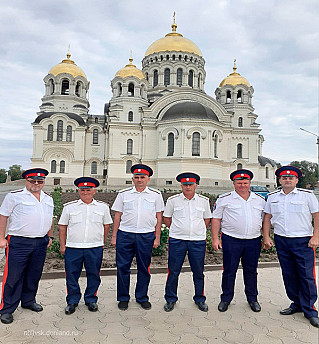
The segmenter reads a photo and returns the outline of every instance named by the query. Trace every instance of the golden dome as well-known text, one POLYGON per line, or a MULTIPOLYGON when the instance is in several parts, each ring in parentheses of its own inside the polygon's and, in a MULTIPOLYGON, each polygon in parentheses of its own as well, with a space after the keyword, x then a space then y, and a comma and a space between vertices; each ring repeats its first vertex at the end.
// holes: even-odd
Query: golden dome
POLYGON ((62 62, 56 65, 50 69, 49 74, 54 74, 52 75, 57 76, 58 74, 67 73, 73 75, 74 77, 81 76, 85 78, 86 78, 86 76, 82 69, 77 66, 74 62, 74 61, 70 59, 71 55, 69 52, 67 55, 67 59, 62 60, 62 62))
POLYGON ((177 25, 174 17, 174 22, 172 25, 172 32, 167 34, 165 37, 159 39, 150 45, 145 54, 147 56, 154 53, 170 51, 181 51, 185 52, 194 53, 200 56, 202 56, 201 50, 199 48, 195 43, 188 39, 184 38, 182 34, 176 32, 177 25))
POLYGON ((123 79, 129 76, 134 76, 138 78, 139 79, 145 79, 145 77, 144 73, 133 64, 133 58, 129 58, 129 62, 131 62, 128 64, 123 68, 118 71, 115 75, 115 77, 119 76, 123 78, 123 79))
POLYGON ((235 86, 241 84, 243 84, 249 87, 250 85, 248 81, 238 73, 236 71, 237 69, 236 64, 236 60, 234 60, 234 62, 233 73, 232 73, 228 76, 220 83, 219 87, 221 87, 228 84, 229 85, 235 86))

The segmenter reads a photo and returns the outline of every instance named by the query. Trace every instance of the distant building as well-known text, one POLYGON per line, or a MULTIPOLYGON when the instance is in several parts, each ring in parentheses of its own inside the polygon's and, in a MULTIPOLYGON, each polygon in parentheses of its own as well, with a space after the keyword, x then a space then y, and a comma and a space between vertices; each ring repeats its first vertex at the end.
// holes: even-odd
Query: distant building
POLYGON ((69 53, 66 59, 52 68, 44 79, 45 91, 41 106, 33 125, 34 137, 32 167, 42 167, 48 169, 50 173, 47 179, 48 184, 70 185, 76 177, 85 175, 99 179, 102 185, 115 189, 131 183, 130 167, 136 163, 141 162, 153 167, 154 173, 150 184, 158 188, 177 187, 175 176, 184 171, 197 172, 201 177, 201 186, 226 188, 232 185, 228 174, 238 168, 246 168, 252 170, 255 176, 253 182, 273 188, 276 184, 274 174, 276 166, 274 161, 262 156, 262 145, 264 140, 252 104, 253 88, 247 80, 238 73, 234 62, 233 72, 222 81, 215 91, 215 99, 204 91, 205 77, 205 61, 199 47, 176 31, 177 26, 174 20, 172 31, 149 46, 142 61, 142 70, 138 69, 130 58, 128 64, 117 72, 111 82, 113 96, 105 106, 104 115, 94 115, 89 113, 89 103, 87 98, 89 83, 84 72, 71 59, 69 53))

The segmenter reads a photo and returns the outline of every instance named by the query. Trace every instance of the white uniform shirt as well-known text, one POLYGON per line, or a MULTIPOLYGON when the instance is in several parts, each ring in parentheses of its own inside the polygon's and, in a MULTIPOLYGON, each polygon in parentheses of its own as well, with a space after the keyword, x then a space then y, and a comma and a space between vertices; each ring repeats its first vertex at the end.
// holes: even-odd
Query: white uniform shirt
POLYGON ((52 224, 54 206, 52 197, 41 191, 40 196, 40 201, 30 192, 25 187, 24 189, 13 191, 7 194, 0 208, 0 214, 8 217, 7 230, 8 235, 20 236, 32 238, 39 237, 44 237, 50 229, 52 224))
POLYGON ((103 246, 104 244, 104 224, 111 224, 112 220, 110 213, 109 207, 105 202, 94 200, 89 204, 84 203, 80 198, 79 200, 71 202, 65 204, 59 221, 59 225, 67 225, 67 232, 66 247, 79 248, 89 248, 103 246))
POLYGON ((122 213, 119 229, 126 232, 139 233, 144 233, 153 232, 157 223, 156 213, 164 210, 164 202, 161 193, 157 190, 146 187, 142 192, 138 192, 134 187, 123 190, 119 192, 111 209, 122 213))
POLYGON ((251 239, 259 237, 261 234, 261 230, 263 215, 263 211, 266 203, 263 197, 250 191, 250 195, 246 202, 235 190, 230 193, 224 194, 217 199, 213 212, 213 218, 222 219, 221 223, 222 231, 223 233, 236 238, 245 239, 251 239))
POLYGON ((182 194, 175 195, 168 198, 165 208, 163 216, 172 218, 172 222, 169 231, 169 236, 176 239, 197 241, 206 239, 206 226, 204 220, 212 217, 208 198, 204 196, 195 193, 194 197, 190 200, 182 194))
POLYGON ((318 201, 312 191, 296 188, 287 195, 281 190, 269 194, 265 209, 265 213, 272 214, 271 222, 274 227, 274 233, 286 237, 297 237, 312 236, 313 232, 312 221, 312 214, 319 211, 318 205, 318 201))

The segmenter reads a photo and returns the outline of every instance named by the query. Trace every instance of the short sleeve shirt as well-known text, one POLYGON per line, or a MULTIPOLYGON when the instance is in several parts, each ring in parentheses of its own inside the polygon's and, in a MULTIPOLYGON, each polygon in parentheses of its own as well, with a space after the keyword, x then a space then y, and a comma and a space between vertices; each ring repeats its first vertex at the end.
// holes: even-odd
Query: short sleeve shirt
POLYGON ((10 235, 20 236, 32 238, 39 237, 44 237, 50 229, 52 225, 54 204, 52 197, 41 191, 40 196, 40 201, 30 192, 25 187, 24 189, 13 191, 7 194, 0 208, 0 214, 4 216, 8 217, 7 230, 7 234, 10 235))
POLYGON ((318 200, 312 191, 298 188, 296 188, 286 195, 282 190, 273 192, 268 195, 267 204, 266 202, 265 213, 272 214, 271 222, 274 227, 274 233, 286 237, 297 237, 312 236, 313 231, 312 222, 312 214, 319 212, 318 205, 318 200))
POLYGON ((104 224, 112 224, 109 207, 106 203, 100 201, 94 200, 89 204, 84 203, 81 199, 65 204, 59 221, 59 225, 67 225, 67 233, 66 246, 76 248, 89 248, 103 246, 104 244, 104 224))
POLYGON ((266 203, 263 197, 253 192, 251 192, 247 200, 243 199, 236 191, 231 191, 233 192, 221 195, 217 200, 214 206, 213 214, 213 218, 221 219, 222 234, 223 233, 233 237, 243 239, 252 239, 261 235, 261 230, 263 215, 263 211, 266 203))
POLYGON ((208 198, 195 193, 194 197, 190 200, 182 193, 168 198, 165 208, 163 216, 172 218, 172 222, 169 231, 169 236, 176 239, 197 241, 206 239, 206 226, 204 220, 212 217, 208 198))
POLYGON ((156 213, 164 211, 164 202, 161 193, 157 190, 147 187, 142 192, 138 192, 134 187, 123 190, 119 192, 113 205, 112 210, 122 213, 119 229, 123 231, 137 233, 144 233, 153 232, 157 223, 156 213))

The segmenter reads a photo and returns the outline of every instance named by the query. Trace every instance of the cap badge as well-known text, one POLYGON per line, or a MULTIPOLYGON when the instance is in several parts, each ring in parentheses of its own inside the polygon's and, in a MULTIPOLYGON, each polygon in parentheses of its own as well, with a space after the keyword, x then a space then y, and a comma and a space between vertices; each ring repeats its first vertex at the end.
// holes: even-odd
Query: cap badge
POLYGON ((290 174, 291 173, 288 169, 287 172, 287 174, 290 174))
POLYGON ((141 169, 138 169, 138 172, 141 172, 141 169))
POLYGON ((39 176, 42 174, 38 173, 36 174, 39 176))
POLYGON ((242 173, 241 176, 242 177, 245 175, 242 173))
POLYGON ((186 178, 186 181, 189 181, 189 178, 186 178))
POLYGON ((84 182, 85 187, 87 184, 87 182, 84 182))

